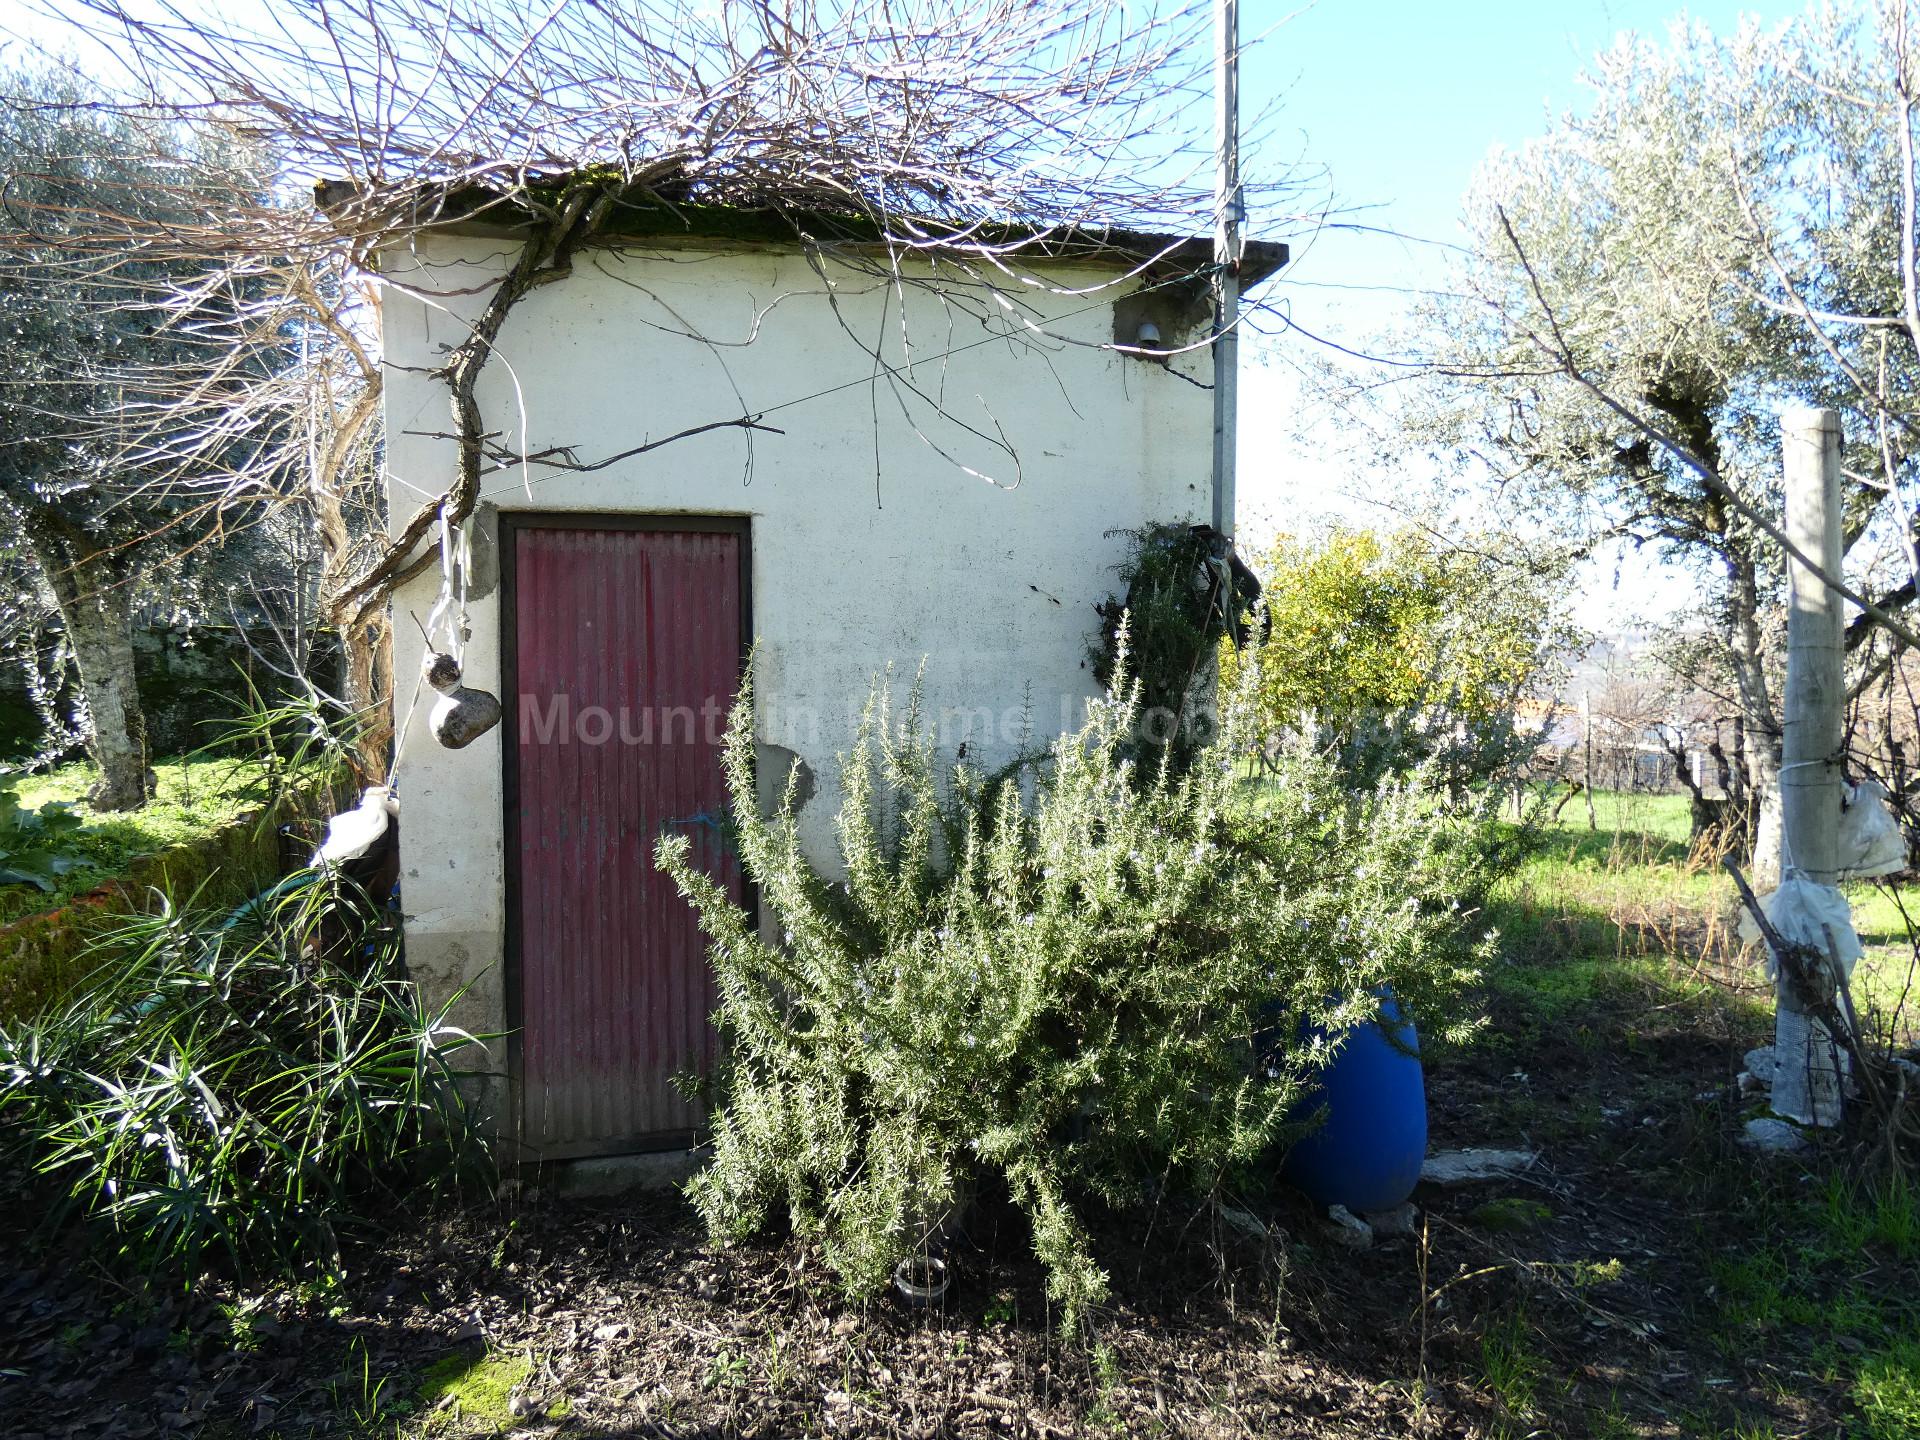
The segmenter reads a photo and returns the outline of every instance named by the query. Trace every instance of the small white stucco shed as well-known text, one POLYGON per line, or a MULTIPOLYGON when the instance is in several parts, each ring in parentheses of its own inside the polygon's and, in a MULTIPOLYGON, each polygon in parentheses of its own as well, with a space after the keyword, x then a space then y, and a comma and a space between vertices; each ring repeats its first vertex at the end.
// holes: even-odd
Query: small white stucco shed
MULTIPOLYGON (((420 629, 441 594, 438 565, 396 594, 394 633, 407 963, 431 999, 468 987, 457 1022, 510 1037, 495 1047, 497 1118, 514 1158, 548 1158, 684 1145, 701 1117, 666 1081, 709 1056, 709 994, 698 929, 651 862, 654 840, 668 827, 694 834, 707 861, 738 884, 717 824, 724 808, 715 747, 747 646, 757 645, 756 729, 769 770, 803 766, 802 838, 816 865, 835 868, 836 754, 846 751, 875 674, 891 663, 902 686, 925 660, 925 712, 942 747, 989 765, 1077 720, 1093 688, 1086 651, 1124 543, 1114 530, 1209 516, 1211 436, 1204 243, 1138 236, 1081 236, 1001 266, 934 251, 891 265, 883 251, 784 244, 736 225, 629 236, 578 257, 569 278, 534 290, 511 311, 478 392, 496 447, 532 458, 491 469, 470 526, 465 679, 502 697, 505 722, 466 749, 441 749, 422 722, 420 629), (1147 326, 1170 355, 1128 354, 1147 326), (639 448, 705 424, 719 427, 643 451, 639 448)), ((396 517, 445 490, 454 462, 445 384, 435 376, 516 251, 513 239, 460 227, 425 232, 383 258, 389 497, 396 517)), ((1285 263, 1283 246, 1251 246, 1242 283, 1255 283, 1285 263)))

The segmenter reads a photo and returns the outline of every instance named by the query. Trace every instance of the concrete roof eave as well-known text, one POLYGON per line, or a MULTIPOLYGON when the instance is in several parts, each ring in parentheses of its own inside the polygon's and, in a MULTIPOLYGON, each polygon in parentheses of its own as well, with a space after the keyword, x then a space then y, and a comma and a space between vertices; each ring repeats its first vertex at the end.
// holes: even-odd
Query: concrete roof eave
MULTIPOLYGON (((869 217, 771 207, 758 209, 664 201, 650 194, 615 203, 598 243, 745 249, 818 243, 881 247, 901 244, 902 236, 886 237, 869 217)), ((1074 226, 1051 229, 1010 225, 955 227, 945 236, 935 222, 919 222, 925 234, 905 240, 930 254, 999 251, 1012 261, 1074 263, 1137 268, 1155 279, 1172 274, 1201 275, 1213 267, 1211 238, 1113 227, 1074 226)), ((479 185, 448 192, 423 189, 413 213, 385 208, 391 228, 413 234, 504 236, 521 232, 535 220, 528 208, 511 196, 479 185)), ((1282 241, 1246 240, 1238 273, 1243 291, 1267 281, 1290 261, 1289 246, 1282 241)), ((327 181, 315 185, 316 206, 351 223, 347 213, 366 193, 350 181, 327 181)))

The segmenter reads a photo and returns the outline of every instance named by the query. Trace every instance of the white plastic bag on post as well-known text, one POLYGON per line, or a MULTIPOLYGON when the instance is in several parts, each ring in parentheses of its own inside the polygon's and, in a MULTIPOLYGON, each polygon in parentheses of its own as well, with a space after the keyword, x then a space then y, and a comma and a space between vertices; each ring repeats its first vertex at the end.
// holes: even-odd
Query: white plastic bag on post
MULTIPOLYGON (((1783 1049, 1800 1059, 1781 1065, 1774 1053, 1773 1111, 1804 1123, 1834 1124, 1839 1120, 1842 1090, 1850 1071, 1848 1055, 1818 1020, 1785 1009, 1779 1014, 1775 1050, 1783 1049)), ((1841 983, 1849 979, 1862 950, 1845 896, 1836 888, 1816 885, 1792 871, 1785 883, 1761 897, 1761 907, 1783 939, 1812 947, 1818 955, 1839 960, 1841 983)), ((1906 841, 1884 787, 1871 780, 1847 788, 1839 824, 1838 873, 1842 879, 1866 879, 1896 873, 1907 869, 1906 841)), ((1762 938, 1750 915, 1741 913, 1738 933, 1746 944, 1757 944, 1762 938)), ((1776 978, 1776 961, 1769 951, 1765 961, 1769 978, 1776 978)))
POLYGON ((1876 781, 1868 780, 1847 788, 1839 824, 1839 871, 1842 878, 1865 879, 1893 874, 1908 868, 1905 838, 1890 805, 1888 791, 1876 781))
MULTIPOLYGON (((1834 1125, 1840 1120, 1844 1087, 1851 1068, 1846 1050, 1819 1020, 1784 1007, 1778 1011, 1771 1107, 1776 1114, 1805 1124, 1834 1125), (1782 1052, 1805 1059, 1803 1064, 1788 1059, 1782 1052)), ((1818 884, 1792 869, 1777 889, 1759 899, 1769 923, 1785 943, 1812 948, 1824 973, 1837 962, 1840 971, 1834 983, 1846 983, 1863 951, 1851 920, 1850 905, 1838 887, 1818 884)), ((1751 945, 1763 939, 1751 916, 1743 912, 1739 926, 1742 939, 1751 945)), ((1768 949, 1765 968, 1770 979, 1777 978, 1777 958, 1768 949)))
MULTIPOLYGON (((1864 950, 1852 925, 1850 903, 1837 887, 1819 885, 1795 870, 1773 891, 1760 897, 1760 904, 1773 928, 1788 942, 1812 947, 1822 958, 1832 954, 1840 963, 1842 980, 1847 979, 1864 950)), ((1763 939, 1750 914, 1741 912, 1740 937, 1750 945, 1763 939)), ((1764 959, 1768 978, 1777 978, 1777 962, 1770 950, 1764 959)))

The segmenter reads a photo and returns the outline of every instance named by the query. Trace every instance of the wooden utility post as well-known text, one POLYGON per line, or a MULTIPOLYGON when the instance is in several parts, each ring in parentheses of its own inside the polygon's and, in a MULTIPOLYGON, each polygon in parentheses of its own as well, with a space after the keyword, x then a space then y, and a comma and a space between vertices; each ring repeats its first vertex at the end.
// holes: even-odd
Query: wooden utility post
MULTIPOLYGON (((1844 693, 1842 674, 1843 601, 1804 564, 1788 555, 1790 601, 1781 765, 1782 876, 1796 872, 1818 885, 1833 885, 1837 879, 1844 693)), ((1781 417, 1785 490, 1785 533, 1793 545, 1833 577, 1841 573, 1840 421, 1834 409, 1786 411, 1781 417)), ((1783 973, 1777 984, 1774 1109, 1806 1122, 1830 1124, 1838 1121, 1841 1091, 1832 1039, 1811 1019, 1783 973)))

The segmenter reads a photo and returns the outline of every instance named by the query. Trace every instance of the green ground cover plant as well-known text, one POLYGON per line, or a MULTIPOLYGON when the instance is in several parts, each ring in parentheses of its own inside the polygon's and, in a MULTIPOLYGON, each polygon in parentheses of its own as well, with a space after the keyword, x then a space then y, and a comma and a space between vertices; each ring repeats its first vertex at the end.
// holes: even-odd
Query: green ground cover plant
POLYGON ((69 842, 84 823, 64 803, 53 801, 34 806, 21 806, 15 788, 0 783, 0 885, 31 885, 49 893, 55 889, 60 877, 87 863, 69 849, 69 842))
POLYGON ((524 1354, 503 1353, 482 1347, 460 1349, 429 1366, 420 1378, 416 1398, 429 1417, 420 1430, 431 1435, 501 1434, 516 1428, 523 1418, 512 1409, 512 1398, 527 1384, 533 1373, 532 1361, 524 1354))
MULTIPOLYGON (((59 806, 60 854, 71 859, 46 885, 0 883, 0 924, 53 908, 127 873, 139 860, 180 847, 190 847, 252 815, 291 808, 300 814, 281 814, 275 822, 316 820, 327 813, 355 770, 356 748, 364 719, 317 691, 272 703, 251 682, 230 717, 209 724, 213 736, 201 750, 155 763, 156 792, 144 807, 130 811, 95 811, 85 798, 100 774, 88 761, 74 762, 43 772, 0 774, 0 795, 11 791, 16 805, 32 811, 59 806)), ((273 877, 235 874, 225 888, 236 889, 273 877)))
POLYGON ((60 836, 59 852, 77 862, 54 877, 51 890, 34 884, 0 884, 0 923, 55 906, 123 872, 131 860, 194 841, 268 803, 271 792, 256 768, 230 757, 203 756, 163 761, 155 768, 159 783, 155 799, 138 811, 96 812, 86 804, 86 793, 98 774, 87 762, 65 765, 48 772, 6 778, 19 806, 35 810, 50 804, 65 805, 76 824, 60 836))
POLYGON ((709 937, 731 1063, 719 1083, 713 1160, 691 1191, 714 1235, 742 1238, 781 1218, 816 1236, 849 1291, 872 1293, 979 1178, 1002 1180, 1025 1216, 1070 1325, 1107 1293, 1088 1235, 1085 1208, 1158 1194, 1206 1194, 1299 1129, 1302 1085, 1347 1025, 1372 1016, 1386 983, 1433 1030, 1455 1029, 1483 952, 1478 904, 1490 877, 1490 818, 1439 814, 1416 782, 1352 793, 1325 759, 1297 747, 1279 757, 1274 778, 1251 798, 1237 777, 1249 736, 1242 707, 1225 706, 1221 732, 1186 771, 1138 769, 1132 756, 1138 696, 1110 695, 1041 762, 993 779, 961 768, 942 776, 914 700, 898 719, 877 687, 846 768, 838 831, 845 881, 819 875, 802 854, 791 798, 769 819, 756 813, 750 685, 732 716, 725 755, 742 859, 781 938, 772 944, 673 838, 662 842, 659 861, 698 910, 709 937))

